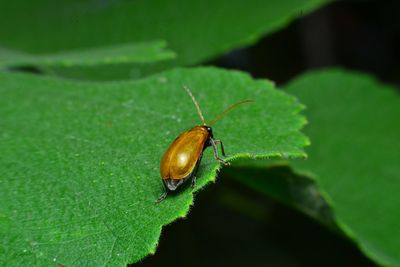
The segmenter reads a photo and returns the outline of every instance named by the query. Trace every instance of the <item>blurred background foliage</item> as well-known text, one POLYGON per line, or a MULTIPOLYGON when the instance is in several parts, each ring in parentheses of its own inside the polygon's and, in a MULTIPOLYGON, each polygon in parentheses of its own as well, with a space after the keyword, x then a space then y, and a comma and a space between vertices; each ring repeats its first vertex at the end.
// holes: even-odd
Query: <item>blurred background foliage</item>
MULTIPOLYGON (((397 13, 400 3, 392 1, 254 1, 245 4, 241 1, 215 1, 208 6, 201 5, 201 1, 179 1, 173 4, 167 1, 159 1, 149 4, 144 1, 23 1, 2 2, 0 32, 0 57, 3 69, 50 75, 63 78, 91 81, 136 79, 176 66, 213 65, 221 68, 241 70, 250 73, 253 77, 270 79, 283 88, 290 87, 287 83, 305 72, 333 66, 370 73, 381 81, 374 86, 383 90, 388 90, 384 83, 395 85, 391 90, 400 86, 400 25, 397 13), (153 47, 149 56, 126 58, 125 52, 147 54, 134 45, 151 43, 153 47), (71 50, 73 57, 88 59, 82 62, 71 61, 71 50), (93 63, 90 58, 99 53, 103 56, 93 63), (98 48, 98 53, 86 52, 93 47, 98 48), (8 10, 21 10, 17 14, 8 10), (70 20, 71 11, 75 20, 70 20)), ((357 235, 347 237, 343 225, 337 225, 335 210, 331 209, 332 200, 318 193, 320 188, 311 175, 295 173, 283 163, 271 167, 263 162, 256 166, 245 163, 222 170, 215 184, 197 194, 195 204, 187 217, 164 228, 156 254, 143 259, 139 266, 331 266, 400 266, 395 240, 387 250, 371 246, 366 249, 357 235), (317 196, 293 194, 293 182, 296 188, 307 188, 317 192, 317 196), (268 180, 268 186, 253 182, 257 179, 268 180)), ((400 239, 399 227, 400 215, 395 210, 382 221, 373 213, 357 219, 371 222, 370 230, 385 228, 392 239, 400 239)), ((387 110, 394 117, 382 127, 382 141, 386 138, 385 131, 392 133, 386 140, 393 141, 400 126, 395 120, 399 107, 387 110)), ((390 201, 392 207, 396 207, 398 199, 393 192, 376 194, 371 190, 371 197, 384 212, 387 207, 384 203, 390 201)), ((399 177, 399 168, 387 169, 392 177, 399 177)), ((374 153, 373 139, 365 135, 372 148, 367 152, 374 153)), ((370 205, 362 200, 356 203, 368 210, 370 205)), ((400 190, 396 179, 391 190, 400 190)), ((385 237, 380 238, 378 229, 378 242, 385 242, 385 237)), ((394 152, 392 160, 397 161, 398 152, 394 152)), ((397 107, 397 99, 389 107, 397 107)), ((353 156, 353 164, 357 164, 357 156, 353 156)), ((356 181, 353 190, 358 190, 356 181)))
MULTIPOLYGON (((267 196, 258 190, 244 190, 241 183, 231 176, 239 170, 226 170, 221 175, 216 185, 197 196, 196 207, 183 222, 167 226, 161 237, 159 253, 144 260, 140 266, 156 266, 160 264, 183 265, 188 262, 196 266, 208 264, 217 266, 228 262, 233 266, 376 266, 376 264, 361 253, 356 244, 340 235, 337 231, 325 228, 319 223, 306 217, 291 205, 281 205, 286 202, 276 198, 271 191, 267 196), (210 256, 190 261, 205 247, 210 256), (178 246, 181 257, 170 257, 174 246, 178 246), (245 246, 251 242, 252 246, 245 246)), ((225 68, 238 69, 249 72, 255 77, 272 79, 280 85, 284 85, 298 75, 306 71, 339 66, 354 70, 367 72, 377 77, 383 82, 398 86, 391 89, 398 89, 400 84, 400 56, 398 48, 400 44, 400 23, 395 11, 400 9, 400 4, 393 1, 338 1, 329 4, 303 17, 297 19, 281 30, 266 36, 251 46, 228 53, 207 63, 225 68)), ((258 174, 270 180, 277 177, 282 177, 288 170, 272 173, 272 168, 258 174)), ((399 204, 398 198, 391 192, 395 205, 399 204)), ((400 222, 400 215, 395 211, 395 221, 400 222)), ((378 199, 377 204, 384 205, 385 199, 378 199)), ((375 221, 376 217, 372 216, 363 219, 375 221)), ((394 122, 393 127, 398 128, 398 124, 394 122)), ((244 181, 249 176, 241 176, 244 181)), ((385 224, 376 227, 386 228, 385 224)))

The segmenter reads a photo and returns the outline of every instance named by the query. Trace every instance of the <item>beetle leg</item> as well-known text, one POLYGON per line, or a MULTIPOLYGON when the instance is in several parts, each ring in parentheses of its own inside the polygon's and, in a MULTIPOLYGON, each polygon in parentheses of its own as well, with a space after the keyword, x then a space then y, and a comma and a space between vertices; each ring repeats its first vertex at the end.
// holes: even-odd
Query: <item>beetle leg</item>
POLYGON ((166 198, 167 194, 168 194, 166 190, 164 192, 156 201, 157 204, 161 202, 166 198))
POLYGON ((196 185, 196 181, 197 179, 195 175, 193 175, 191 183, 191 186, 193 189, 196 185))
POLYGON ((197 174, 201 159, 202 159, 203 153, 200 154, 202 155, 200 155, 195 167, 194 172, 193 170, 192 179, 191 186, 193 189, 196 185, 197 178, 196 175, 197 174))
POLYGON ((226 165, 230 165, 230 163, 220 158, 218 154, 216 143, 214 139, 210 138, 210 143, 213 149, 214 154, 215 158, 223 164, 226 165))
POLYGON ((166 197, 168 193, 168 191, 165 187, 164 185, 164 191, 162 195, 156 200, 156 204, 157 204, 163 201, 166 197))
POLYGON ((221 140, 214 140, 215 145, 216 144, 220 144, 222 154, 225 158, 226 155, 225 154, 223 143, 221 140))

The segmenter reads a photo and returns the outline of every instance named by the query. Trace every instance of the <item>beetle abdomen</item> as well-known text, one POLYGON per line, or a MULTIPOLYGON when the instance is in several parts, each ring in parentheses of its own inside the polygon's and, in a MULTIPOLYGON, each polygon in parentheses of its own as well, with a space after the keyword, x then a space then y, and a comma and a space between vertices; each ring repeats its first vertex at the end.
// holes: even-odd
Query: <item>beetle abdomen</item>
POLYGON ((169 147, 161 161, 160 168, 161 177, 164 179, 170 179, 177 180, 184 179, 190 176, 194 170, 196 166, 197 162, 201 157, 204 146, 209 137, 209 134, 206 128, 202 126, 197 126, 183 133, 179 136, 175 140, 169 147))

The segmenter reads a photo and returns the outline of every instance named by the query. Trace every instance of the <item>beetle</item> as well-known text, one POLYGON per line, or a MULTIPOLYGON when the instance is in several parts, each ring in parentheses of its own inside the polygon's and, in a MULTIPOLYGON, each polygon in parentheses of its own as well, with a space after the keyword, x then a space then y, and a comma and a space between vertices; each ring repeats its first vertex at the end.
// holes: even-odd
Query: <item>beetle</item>
POLYGON ((214 139, 212 128, 215 122, 216 122, 228 112, 235 108, 239 105, 245 103, 251 103, 255 101, 251 100, 246 100, 238 102, 223 111, 209 124, 206 123, 201 110, 195 98, 189 88, 183 85, 183 87, 191 98, 196 108, 203 125, 198 125, 182 133, 172 142, 162 158, 160 164, 160 172, 164 187, 164 193, 157 199, 156 204, 164 200, 170 191, 174 191, 186 181, 191 178, 192 180, 192 187, 194 187, 196 183, 196 175, 203 153, 206 148, 211 146, 214 153, 215 159, 225 165, 229 165, 229 163, 218 156, 217 144, 220 144, 222 155, 225 156, 224 146, 221 140, 214 139))

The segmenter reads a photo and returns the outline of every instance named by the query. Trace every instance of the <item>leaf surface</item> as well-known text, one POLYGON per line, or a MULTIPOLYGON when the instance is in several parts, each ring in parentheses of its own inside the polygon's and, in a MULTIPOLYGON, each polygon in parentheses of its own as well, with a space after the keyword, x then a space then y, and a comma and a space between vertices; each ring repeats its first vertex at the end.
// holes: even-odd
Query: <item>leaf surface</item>
POLYGON ((286 87, 287 91, 297 96, 307 107, 305 114, 309 120, 309 126, 305 129, 313 144, 308 148, 309 160, 297 162, 293 165, 298 173, 306 173, 315 177, 322 194, 332 207, 335 214, 337 226, 359 245, 366 255, 383 265, 392 266, 400 266, 400 200, 398 192, 400 191, 400 144, 399 140, 400 132, 400 97, 394 88, 383 84, 364 74, 348 72, 341 70, 327 70, 306 74, 295 80, 286 87))
MULTIPOLYGON (((250 3, 241 0, 193 1, 120 1, 76 1, 62 0, 55 2, 44 0, 31 1, 15 0, 3 3, 0 12, 0 45, 13 49, 35 53, 54 53, 62 51, 89 49, 132 43, 145 42, 152 40, 166 40, 168 47, 178 55, 175 61, 153 65, 141 73, 152 72, 168 68, 172 65, 192 65, 203 62, 228 51, 254 43, 262 36, 275 31, 287 25, 292 19, 305 14, 328 2, 327 0, 299 0, 269 1, 257 0, 250 3)), ((98 80, 104 78, 103 73, 108 72, 107 79, 132 78, 132 68, 136 73, 136 68, 130 64, 109 65, 105 71, 103 64, 95 68, 80 67, 76 72, 73 68, 57 68, 53 71, 65 76, 98 80)))
MULTIPOLYGON (((303 109, 295 98, 275 89, 271 82, 252 79, 246 74, 209 68, 171 70, 145 79, 128 82, 98 83, 80 83, 22 74, 0 73, 0 147, 0 204, 0 262, 6 266, 58 265, 121 266, 138 261, 150 253, 154 253, 162 226, 180 217, 186 216, 193 199, 191 187, 184 189, 159 204, 154 203, 163 190, 159 172, 159 163, 163 154, 177 135, 200 122, 190 98, 182 88, 182 84, 189 86, 196 97, 208 121, 234 102, 245 99, 255 99, 257 103, 244 105, 231 112, 213 127, 215 137, 223 140, 229 161, 239 158, 295 157, 304 155, 302 148, 309 140, 298 131, 306 120, 297 113, 303 109)), ((211 149, 206 149, 199 169, 196 191, 215 178, 219 164, 213 157, 211 149)))
POLYGON ((301 175, 294 173, 286 163, 282 162, 268 162, 268 164, 254 164, 244 160, 237 167, 229 168, 224 171, 227 176, 237 180, 255 190, 265 194, 289 206, 306 214, 314 219, 331 228, 336 229, 336 223, 334 219, 333 211, 321 193, 315 180, 305 175, 301 175))
POLYGON ((175 58, 175 54, 171 51, 165 50, 166 44, 164 41, 155 41, 153 42, 149 42, 134 44, 112 45, 112 46, 78 50, 74 51, 60 52, 52 54, 42 54, 38 55, 6 49, 0 49, 0 67, 23 67, 28 66, 51 67, 70 67, 74 66, 81 67, 92 67, 98 65, 104 65, 130 63, 147 63, 175 58))

